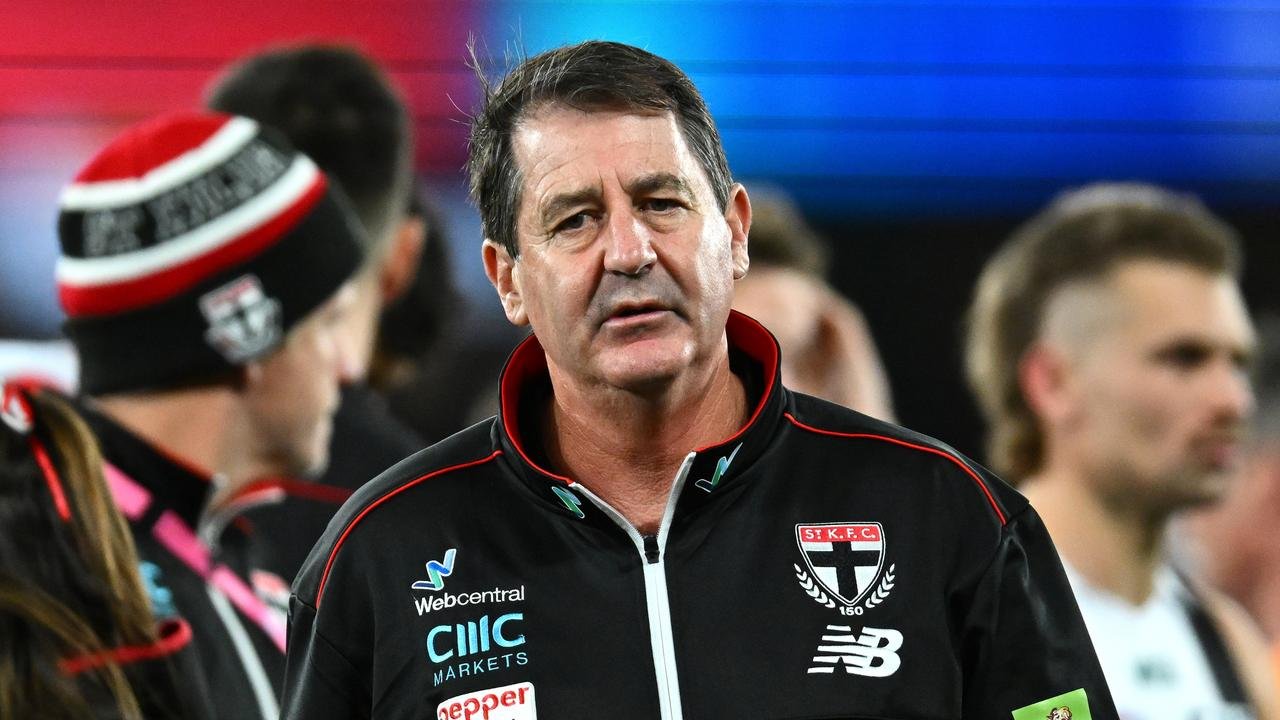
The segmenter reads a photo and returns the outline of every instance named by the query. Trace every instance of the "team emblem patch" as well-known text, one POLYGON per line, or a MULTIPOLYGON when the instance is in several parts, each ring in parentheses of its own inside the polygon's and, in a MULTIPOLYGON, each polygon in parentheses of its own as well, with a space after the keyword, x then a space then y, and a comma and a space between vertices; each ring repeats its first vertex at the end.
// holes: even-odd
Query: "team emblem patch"
POLYGON ((1081 688, 1012 711, 1012 720, 1091 720, 1091 715, 1087 694, 1085 689, 1081 688))
POLYGON ((798 582, 808 595, 821 605, 835 609, 846 615, 859 615, 883 602, 895 586, 895 565, 885 566, 885 538, 882 524, 874 522, 844 522, 817 524, 797 524, 796 540, 806 566, 793 565, 798 582))
POLYGON ((267 296, 258 277, 250 273, 200 297, 199 306, 209 325, 204 339, 231 363, 240 363, 258 356, 275 345, 282 336, 281 306, 278 300, 267 296))

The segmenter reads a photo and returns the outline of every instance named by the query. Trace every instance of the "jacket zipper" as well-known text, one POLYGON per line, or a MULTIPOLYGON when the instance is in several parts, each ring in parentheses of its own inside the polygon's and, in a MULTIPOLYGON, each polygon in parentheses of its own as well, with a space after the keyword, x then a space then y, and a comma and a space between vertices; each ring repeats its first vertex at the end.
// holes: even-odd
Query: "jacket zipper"
POLYGON ((574 484, 574 488, 585 495, 627 533, 635 546, 643 564, 647 614, 649 623, 651 648, 658 688, 661 720, 683 720, 665 566, 665 547, 676 504, 697 453, 690 453, 685 459, 674 480, 657 535, 644 536, 624 517, 607 503, 583 486, 574 484))

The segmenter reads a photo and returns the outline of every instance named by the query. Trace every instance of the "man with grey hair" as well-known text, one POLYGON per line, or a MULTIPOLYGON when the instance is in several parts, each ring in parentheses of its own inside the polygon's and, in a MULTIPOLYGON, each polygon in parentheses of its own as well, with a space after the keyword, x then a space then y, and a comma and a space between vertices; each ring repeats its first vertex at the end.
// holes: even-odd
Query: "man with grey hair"
POLYGON ((991 457, 997 469, 1016 482, 1042 516, 1063 557, 1122 717, 1139 718, 1169 714, 1198 718, 1275 717, 1265 652, 1247 617, 1223 598, 1173 571, 1165 559, 1165 531, 1175 514, 1219 500, 1237 467, 1240 440, 1253 404, 1247 371, 1255 335, 1237 284, 1241 256, 1235 233, 1194 198, 1139 184, 1099 184, 1068 193, 1019 229, 982 272, 970 316, 967 354, 970 383, 991 423, 991 457))
POLYGON ((500 380, 500 414, 409 459, 359 491, 337 516, 294 584, 285 717, 591 718, 904 717, 1042 719, 1050 706, 1067 707, 1078 717, 1117 718, 1054 549, 1026 500, 941 443, 783 387, 778 345, 760 324, 730 309, 735 281, 747 273, 751 205, 744 187, 733 182, 715 124, 691 80, 670 62, 632 46, 590 41, 531 57, 489 91, 471 132, 471 182, 484 225, 483 262, 509 321, 534 331, 512 354, 500 380))

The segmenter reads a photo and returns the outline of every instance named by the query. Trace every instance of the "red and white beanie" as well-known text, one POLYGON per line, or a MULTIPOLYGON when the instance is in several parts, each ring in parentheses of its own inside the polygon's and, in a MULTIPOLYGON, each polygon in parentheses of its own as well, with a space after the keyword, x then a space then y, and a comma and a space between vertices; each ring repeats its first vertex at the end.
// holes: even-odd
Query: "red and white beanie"
POLYGON ((206 112, 185 112, 160 117, 129 128, 95 156, 62 192, 58 225, 61 249, 56 272, 60 301, 68 316, 64 329, 80 354, 82 391, 89 394, 164 388, 214 377, 276 348, 292 327, 330 297, 356 271, 362 260, 362 230, 339 192, 309 158, 292 149, 282 135, 247 118, 206 112))

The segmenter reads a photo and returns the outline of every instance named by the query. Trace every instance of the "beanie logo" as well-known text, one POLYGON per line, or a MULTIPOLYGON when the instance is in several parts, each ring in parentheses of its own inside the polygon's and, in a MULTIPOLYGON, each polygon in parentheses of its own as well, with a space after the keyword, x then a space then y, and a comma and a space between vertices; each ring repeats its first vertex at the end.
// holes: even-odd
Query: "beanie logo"
POLYGON ((255 358, 276 345, 282 336, 281 302, 266 295, 257 276, 248 274, 202 296, 199 301, 200 308, 210 326, 204 336, 209 344, 231 363, 238 364, 255 358))

